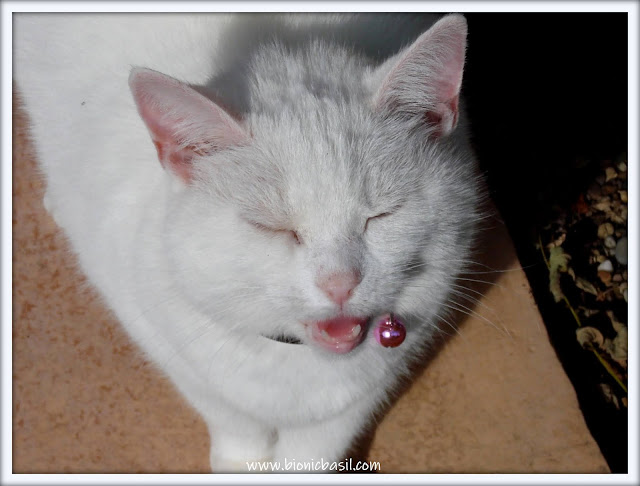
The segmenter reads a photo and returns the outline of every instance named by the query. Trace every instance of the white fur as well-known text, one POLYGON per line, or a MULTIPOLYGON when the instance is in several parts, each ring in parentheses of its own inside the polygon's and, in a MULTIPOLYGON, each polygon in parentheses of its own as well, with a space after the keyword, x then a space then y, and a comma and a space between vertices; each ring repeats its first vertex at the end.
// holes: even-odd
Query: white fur
MULTIPOLYGON (((464 120, 443 119, 445 138, 424 122, 423 112, 438 104, 428 77, 441 58, 409 66, 412 79, 393 82, 408 67, 393 71, 409 50, 379 64, 422 33, 434 19, 408 16, 280 16, 19 14, 14 21, 14 76, 32 122, 32 134, 47 183, 48 208, 68 236, 81 265, 134 340, 167 375, 208 423, 212 438, 211 462, 214 471, 242 468, 247 460, 339 460, 375 412, 386 402, 411 361, 423 357, 456 275, 460 273, 475 231, 477 195, 474 162, 465 138, 464 120), (250 143, 193 158, 193 182, 186 184, 161 165, 127 84, 132 66, 152 69, 201 88, 242 119, 240 123, 250 136, 250 143), (357 267, 363 277, 344 309, 349 314, 374 318, 392 310, 407 322, 407 339, 399 348, 387 349, 376 343, 370 325, 363 343, 345 355, 329 354, 310 342, 301 323, 334 317, 338 309, 315 284, 319 274, 357 267), (298 337, 304 345, 283 344, 261 336, 283 333, 298 337), (254 225, 297 231, 302 243, 298 245, 287 231, 264 231, 254 225)), ((442 21, 464 38, 467 28, 461 16, 452 16, 442 21)))

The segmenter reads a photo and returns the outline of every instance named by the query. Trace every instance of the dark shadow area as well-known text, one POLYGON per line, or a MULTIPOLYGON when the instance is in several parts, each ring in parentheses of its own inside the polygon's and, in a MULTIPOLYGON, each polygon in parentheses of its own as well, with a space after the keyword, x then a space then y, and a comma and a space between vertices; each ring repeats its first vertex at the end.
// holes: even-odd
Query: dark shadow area
POLYGON ((594 180, 602 159, 614 159, 627 149, 627 13, 481 13, 465 15, 469 23, 468 54, 463 91, 465 95, 476 150, 490 186, 491 195, 504 219, 530 283, 552 343, 575 389, 588 426, 613 472, 627 472, 627 408, 618 409, 603 399, 599 384, 607 381, 593 355, 581 348, 576 339, 575 328, 565 324, 572 321, 568 309, 555 303, 548 289, 548 272, 535 245, 539 229, 549 223, 553 207, 570 208, 577 198, 594 180))

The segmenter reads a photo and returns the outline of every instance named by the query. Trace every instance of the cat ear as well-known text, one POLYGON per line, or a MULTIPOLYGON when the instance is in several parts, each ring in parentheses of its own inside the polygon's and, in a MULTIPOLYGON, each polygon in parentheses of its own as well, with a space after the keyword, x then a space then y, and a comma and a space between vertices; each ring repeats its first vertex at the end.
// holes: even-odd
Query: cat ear
POLYGON ((458 118, 458 105, 465 57, 467 26, 466 19, 462 15, 455 14, 444 17, 424 33, 409 47, 383 64, 373 76, 382 80, 374 97, 374 107, 392 112, 401 112, 424 117, 425 121, 434 128, 434 136, 439 137, 449 134, 456 126, 458 118))
POLYGON ((134 68, 130 73, 129 84, 140 115, 146 124, 157 151, 158 157, 163 167, 180 177, 184 182, 189 183, 192 176, 192 159, 196 156, 209 153, 245 143, 248 139, 246 132, 231 116, 215 103, 180 81, 149 69, 134 68))

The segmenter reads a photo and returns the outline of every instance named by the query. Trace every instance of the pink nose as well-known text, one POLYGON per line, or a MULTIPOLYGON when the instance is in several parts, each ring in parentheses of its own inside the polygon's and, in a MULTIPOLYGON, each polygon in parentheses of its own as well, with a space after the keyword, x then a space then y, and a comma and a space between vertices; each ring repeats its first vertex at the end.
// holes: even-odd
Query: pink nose
POLYGON ((339 272, 320 277, 316 280, 316 284, 328 298, 340 306, 342 306, 350 297, 355 287, 360 283, 361 279, 360 273, 356 270, 353 270, 345 272, 339 272))

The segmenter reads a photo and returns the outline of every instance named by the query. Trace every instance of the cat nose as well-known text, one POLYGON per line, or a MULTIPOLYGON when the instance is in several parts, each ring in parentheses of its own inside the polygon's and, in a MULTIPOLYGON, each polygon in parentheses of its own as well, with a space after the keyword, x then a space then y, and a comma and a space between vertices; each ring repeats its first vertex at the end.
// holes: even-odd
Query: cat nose
POLYGON ((352 293, 355 288, 361 281, 361 275, 356 269, 344 272, 338 272, 320 277, 316 280, 316 284, 329 299, 342 307, 343 304, 350 298, 352 293))

